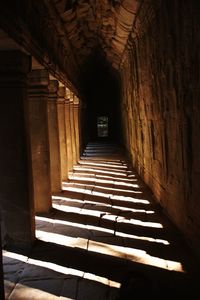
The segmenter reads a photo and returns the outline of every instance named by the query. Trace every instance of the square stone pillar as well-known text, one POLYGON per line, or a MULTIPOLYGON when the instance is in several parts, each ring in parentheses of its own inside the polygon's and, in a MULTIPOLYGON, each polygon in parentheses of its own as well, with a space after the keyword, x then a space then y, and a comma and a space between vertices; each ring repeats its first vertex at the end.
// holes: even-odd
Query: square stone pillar
POLYGON ((83 101, 81 101, 79 105, 79 109, 80 113, 79 117, 80 119, 80 153, 82 154, 85 149, 86 146, 88 142, 86 126, 86 103, 83 101))
POLYGON ((74 119, 74 123, 75 137, 76 153, 76 158, 77 162, 79 161, 80 157, 80 127, 79 110, 79 99, 75 96, 74 95, 74 100, 73 104, 74 108, 73 107, 74 119))
POLYGON ((77 164, 77 159, 76 146, 75 129, 75 125, 76 127, 74 120, 74 105, 73 100, 74 102, 73 95, 71 92, 70 103, 69 102, 70 106, 70 120, 71 134, 72 150, 73 165, 77 164))
POLYGON ((28 121, 27 116, 28 114, 27 75, 31 67, 31 62, 30 57, 20 51, 0 51, 0 92, 1 98, 0 121, 0 135, 1 139, 0 154, 0 203, 2 223, 3 228, 2 237, 4 247, 9 248, 29 248, 34 240, 35 225, 34 221, 33 194, 31 164, 30 142, 28 132, 28 121))
POLYGON ((61 190, 61 173, 60 154, 59 133, 58 121, 57 106, 58 92, 59 84, 57 80, 50 80, 48 87, 49 92, 48 99, 48 124, 50 155, 50 163, 51 185, 51 189, 52 193, 60 192, 61 190))
POLYGON ((49 142, 48 135, 47 105, 48 97, 48 91, 49 75, 46 70, 42 69, 43 70, 33 70, 29 75, 29 115, 30 133, 31 141, 32 163, 32 168, 34 188, 34 195, 35 213, 47 212, 52 208, 51 193, 50 166, 49 142))
POLYGON ((63 85, 61 88, 60 86, 58 91, 57 108, 58 119, 59 135, 60 152, 61 172, 61 179, 62 181, 66 181, 68 178, 68 172, 67 153, 66 131, 65 118, 65 107, 66 93, 66 89, 63 85))
MULTIPOLYGON (((68 171, 71 171, 73 168, 73 154, 72 143, 71 130, 70 113, 70 103, 68 93, 67 95, 66 94, 67 98, 65 101, 65 129, 66 135, 67 153, 67 157, 68 171)), ((67 88, 66 91, 68 91, 67 88)))

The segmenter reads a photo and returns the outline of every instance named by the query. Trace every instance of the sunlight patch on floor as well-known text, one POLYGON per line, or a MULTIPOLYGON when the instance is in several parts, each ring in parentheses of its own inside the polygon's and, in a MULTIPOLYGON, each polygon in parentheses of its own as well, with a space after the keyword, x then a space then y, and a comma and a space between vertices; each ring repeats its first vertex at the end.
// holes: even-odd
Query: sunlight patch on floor
MULTIPOLYGON (((118 181, 113 178, 112 180, 110 179, 103 179, 96 177, 92 177, 76 176, 74 175, 69 177, 71 178, 69 179, 77 181, 77 184, 79 181, 82 182, 86 181, 91 182, 95 185, 95 183, 110 184, 123 186, 139 188, 138 184, 134 184, 123 181, 118 181)), ((70 182, 63 181, 62 184, 65 185, 66 185, 70 182)), ((138 180, 136 179, 132 180, 131 181, 131 182, 135 182, 138 180)))
POLYGON ((156 257, 149 255, 146 251, 138 249, 132 248, 113 245, 89 240, 89 247, 88 244, 88 240, 83 238, 79 238, 79 242, 77 245, 77 238, 74 238, 55 233, 40 230, 36 230, 36 234, 37 238, 43 241, 61 245, 69 247, 76 247, 85 249, 86 244, 88 251, 99 253, 116 257, 153 266, 169 270, 172 270, 180 272, 184 272, 183 268, 181 263, 156 257))
POLYGON ((136 209, 125 207, 120 206, 116 205, 110 205, 111 207, 115 209, 119 209, 125 212, 141 213, 150 214, 155 214, 155 211, 151 210, 137 209, 136 209))
POLYGON ((169 245, 170 244, 169 241, 162 239, 153 238, 151 237, 139 236, 131 234, 125 233, 118 231, 113 232, 115 231, 113 229, 109 229, 92 225, 78 223, 67 221, 55 219, 48 218, 44 217, 36 216, 36 222, 41 221, 50 223, 55 224, 60 224, 68 226, 76 227, 84 229, 93 230, 99 231, 103 233, 107 233, 112 235, 131 239, 136 240, 146 241, 151 242, 157 243, 165 245, 169 245))
POLYGON ((63 196, 59 196, 58 194, 58 196, 54 195, 52 195, 52 200, 62 200, 66 201, 75 202, 84 203, 84 201, 80 199, 67 197, 63 196))
MULTIPOLYGON (((125 201, 134 203, 149 204, 151 203, 148 200, 144 199, 137 198, 133 197, 127 196, 112 195, 111 199, 116 200, 120 200, 125 202, 125 201)), ((124 202, 124 206, 126 205, 124 202)))
POLYGON ((78 214, 89 216, 102 217, 109 220, 113 221, 117 220, 117 222, 122 223, 130 224, 147 227, 156 228, 163 228, 163 226, 161 223, 153 222, 146 222, 139 220, 133 218, 127 219, 124 217, 119 216, 108 212, 99 211, 96 209, 92 210, 83 208, 70 206, 66 205, 57 204, 53 203, 52 206, 53 208, 66 212, 72 212, 78 214))
POLYGON ((8 250, 3 250, 2 253, 2 255, 6 257, 15 259, 23 262, 27 262, 28 258, 27 256, 13 252, 7 251, 8 250))
POLYGON ((86 161, 79 160, 78 164, 79 163, 81 165, 101 166, 106 167, 123 169, 127 169, 127 165, 117 164, 110 164, 109 162, 107 163, 90 162, 86 162, 86 161))
MULTIPOLYGON (((30 299, 34 300, 38 299, 39 300, 59 300, 61 299, 60 297, 44 291, 43 290, 27 286, 25 284, 17 283, 14 289, 11 293, 9 297, 9 300, 26 300, 30 299)), ((66 297, 62 299, 68 300, 75 300, 74 298, 70 298, 66 297)))
POLYGON ((93 172, 97 173, 96 172, 104 174, 118 175, 122 177, 126 177, 128 175, 125 173, 113 171, 108 171, 92 168, 87 168, 75 166, 74 169, 74 171, 84 171, 93 172))
MULTIPOLYGON (((106 187, 98 185, 98 182, 97 180, 96 182, 97 184, 87 184, 78 182, 76 183, 63 183, 63 188, 64 190, 74 188, 72 189, 76 188, 82 191, 84 188, 89 187, 96 189, 105 190, 109 192, 107 193, 113 194, 113 192, 122 192, 132 194, 130 193, 137 194, 135 193, 140 194, 143 192, 139 190, 134 190, 118 188, 113 187, 115 184, 111 187, 106 187)), ((137 184, 133 185, 137 188, 139 187, 137 184)))
POLYGON ((105 285, 107 285, 111 287, 118 288, 120 288, 121 284, 119 282, 113 281, 107 278, 99 276, 97 276, 91 273, 84 273, 84 274, 83 278, 86 279, 94 281, 96 281, 105 285))
POLYGON ((52 207, 58 210, 60 210, 66 212, 72 212, 78 214, 84 215, 91 216, 99 217, 104 214, 104 212, 96 210, 97 209, 93 210, 85 209, 83 208, 70 206, 57 204, 54 203, 53 202, 52 207))
MULTIPOLYGON (((35 259, 26 257, 26 263, 32 265, 41 267, 52 270, 59 273, 70 276, 74 276, 93 281, 98 282, 111 287, 120 288, 120 283, 115 281, 111 280, 108 278, 93 274, 94 273, 85 272, 77 269, 65 267, 61 265, 53 263, 48 261, 35 259)), ((24 260, 25 260, 23 256, 13 252, 5 251, 4 251, 3 255, 7 257, 15 259, 24 262, 24 260)), ((28 288, 30 287, 26 287, 24 288, 28 288)), ((40 291, 39 289, 38 292, 40 291)), ((29 299, 31 298, 26 298, 29 299)))
POLYGON ((68 226, 76 227, 84 229, 100 231, 104 233, 106 233, 114 235, 114 233, 113 229, 109 229, 96 226, 90 225, 86 225, 79 223, 72 222, 68 221, 61 220, 48 218, 44 217, 36 216, 36 221, 41 221, 48 222, 54 224, 60 224, 68 226))
MULTIPOLYGON (((97 174, 89 172, 90 173, 84 172, 78 172, 74 173, 70 173, 68 177, 71 179, 76 178, 77 176, 81 178, 85 176, 85 178, 93 178, 91 179, 100 178, 109 179, 113 180, 117 180, 121 182, 135 182, 137 180, 135 175, 132 176, 128 175, 128 177, 120 177, 109 175, 97 174)), ((64 182, 68 183, 65 181, 64 181, 64 182)))
POLYGON ((135 235, 122 232, 118 231, 115 232, 116 236, 118 236, 126 238, 139 240, 151 242, 155 243, 159 243, 165 245, 170 245, 169 241, 163 239, 151 238, 153 237, 139 236, 135 235))

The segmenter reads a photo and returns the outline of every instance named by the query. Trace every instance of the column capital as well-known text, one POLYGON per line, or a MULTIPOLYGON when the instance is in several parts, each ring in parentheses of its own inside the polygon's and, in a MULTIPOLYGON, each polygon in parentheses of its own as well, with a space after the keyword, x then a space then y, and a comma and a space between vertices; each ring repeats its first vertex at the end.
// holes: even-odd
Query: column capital
POLYGON ((74 104, 74 103, 72 99, 69 99, 69 103, 70 107, 75 105, 74 104))
POLYGON ((65 105, 68 106, 70 105, 70 100, 69 99, 65 99, 65 105))
POLYGON ((59 98, 65 98, 66 96, 66 90, 65 86, 60 86, 58 89, 58 94, 59 98))
POLYGON ((29 79, 29 85, 30 87, 45 86, 47 87, 49 83, 49 75, 47 70, 43 69, 38 69, 37 70, 33 70, 29 73, 28 77, 29 79))
POLYGON ((74 106, 79 106, 80 102, 78 97, 75 95, 74 96, 74 102, 73 100, 74 106))
POLYGON ((73 104, 74 100, 74 96, 75 96, 73 92, 71 90, 70 93, 70 102, 72 102, 73 104))
POLYGON ((50 94, 57 96, 58 91, 59 87, 59 82, 56 80, 50 80, 48 86, 49 95, 50 94))
POLYGON ((66 98, 70 99, 70 91, 67 87, 66 90, 66 98))
POLYGON ((64 104, 66 99, 66 87, 64 86, 60 86, 58 89, 58 94, 57 103, 60 104, 64 104))
POLYGON ((32 70, 30 74, 28 76, 28 87, 29 100, 33 101, 38 101, 42 99, 45 102, 48 96, 48 91, 49 75, 47 70, 43 69, 39 70, 39 69, 37 70, 32 70))

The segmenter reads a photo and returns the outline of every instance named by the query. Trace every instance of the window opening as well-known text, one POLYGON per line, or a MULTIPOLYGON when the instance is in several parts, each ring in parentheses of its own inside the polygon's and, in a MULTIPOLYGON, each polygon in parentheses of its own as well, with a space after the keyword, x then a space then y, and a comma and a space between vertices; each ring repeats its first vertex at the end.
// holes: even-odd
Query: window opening
POLYGON ((98 137, 108 137, 108 117, 106 116, 101 116, 97 118, 97 123, 98 137))

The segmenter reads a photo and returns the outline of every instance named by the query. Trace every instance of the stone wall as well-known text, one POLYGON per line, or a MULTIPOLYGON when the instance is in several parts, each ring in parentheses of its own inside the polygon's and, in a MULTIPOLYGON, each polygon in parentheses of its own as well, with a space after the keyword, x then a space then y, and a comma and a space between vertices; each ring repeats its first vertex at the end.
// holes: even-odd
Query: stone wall
POLYGON ((200 150, 200 67, 200 2, 193 0, 180 1, 169 0, 158 2, 156 6, 154 1, 145 1, 139 12, 135 26, 135 32, 130 37, 121 68, 121 73, 123 85, 122 98, 122 109, 124 128, 125 143, 130 155, 133 164, 152 190, 157 200, 176 225, 180 228, 189 243, 200 257, 200 150))

